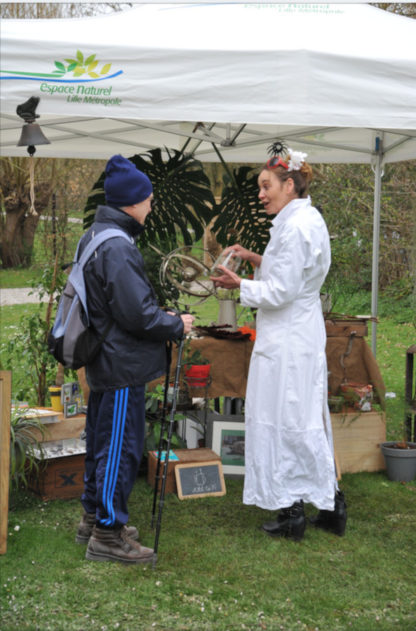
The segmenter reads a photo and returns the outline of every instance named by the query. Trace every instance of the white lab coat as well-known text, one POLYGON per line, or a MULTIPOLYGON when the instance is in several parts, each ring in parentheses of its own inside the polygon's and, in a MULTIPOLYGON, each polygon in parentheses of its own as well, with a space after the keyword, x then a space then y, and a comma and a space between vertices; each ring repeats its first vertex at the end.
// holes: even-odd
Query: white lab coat
POLYGON ((245 476, 243 502, 271 510, 287 507, 299 500, 314 504, 318 509, 334 510, 334 495, 337 488, 333 451, 332 434, 327 399, 326 335, 320 299, 320 290, 330 266, 330 249, 328 232, 322 216, 311 204, 309 199, 293 199, 273 219, 269 242, 253 280, 242 280, 240 291, 241 304, 258 308, 256 321, 257 335, 250 363, 245 406, 245 476))

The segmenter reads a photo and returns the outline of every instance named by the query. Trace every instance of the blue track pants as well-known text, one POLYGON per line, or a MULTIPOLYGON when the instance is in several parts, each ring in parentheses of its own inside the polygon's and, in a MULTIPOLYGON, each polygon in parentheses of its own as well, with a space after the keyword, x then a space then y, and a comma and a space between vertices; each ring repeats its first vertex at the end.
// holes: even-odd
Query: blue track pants
POLYGON ((91 392, 89 396, 86 426, 86 450, 84 484, 84 491, 81 501, 86 513, 96 513, 97 524, 103 527, 118 527, 124 525, 128 519, 127 502, 137 475, 143 450, 145 429, 145 411, 144 386, 134 386, 101 393, 91 392))

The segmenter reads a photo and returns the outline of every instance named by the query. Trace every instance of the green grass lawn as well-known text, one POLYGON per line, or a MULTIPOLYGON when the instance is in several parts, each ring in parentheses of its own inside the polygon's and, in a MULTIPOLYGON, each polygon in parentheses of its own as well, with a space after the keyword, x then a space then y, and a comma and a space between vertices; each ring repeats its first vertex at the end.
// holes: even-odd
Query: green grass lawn
MULTIPOLYGON (((242 479, 226 479, 227 494, 223 497, 181 500, 175 495, 167 495, 164 507, 156 568, 85 561, 85 548, 74 543, 75 530, 80 514, 79 500, 43 502, 34 495, 22 493, 13 497, 9 518, 8 553, 0 559, 2 630, 59 631, 103 630, 148 631, 155 629, 166 631, 235 631, 240 630, 303 631, 414 631, 416 627, 416 597, 414 585, 416 482, 403 484, 390 482, 383 473, 344 474, 341 484, 347 499, 349 516, 346 535, 342 538, 308 527, 301 543, 269 538, 258 529, 273 513, 242 505, 242 479)), ((150 524, 153 493, 144 477, 138 477, 130 500, 131 522, 138 526, 143 544, 153 546, 154 537, 150 524)), ((308 515, 315 512, 307 506, 308 515)))
MULTIPOLYGON (((403 484, 389 481, 384 473, 343 474, 340 486, 346 493, 349 519, 346 535, 342 538, 309 528, 302 543, 269 539, 258 530, 261 523, 271 517, 271 513, 242 505, 242 480, 226 478, 227 493, 224 497, 180 500, 174 495, 166 496, 156 570, 148 566, 126 567, 118 564, 92 563, 84 559, 85 549, 74 543, 74 533, 80 514, 79 500, 44 502, 31 493, 15 492, 10 499, 8 551, 0 560, 0 594, 2 630, 61 631, 107 630, 144 631, 155 629, 166 631, 227 631, 268 629, 274 631, 374 631, 416 631, 414 576, 416 481, 403 484)), ((379 318, 377 357, 387 390, 396 394, 396 398, 387 400, 387 438, 401 438, 404 412, 404 360, 406 348, 415 341, 414 327, 392 316, 379 318)), ((152 546, 154 537, 150 522, 153 493, 142 475, 136 482, 130 503, 131 522, 139 527, 143 543, 152 546)), ((34 304, 4 308, 4 330, 15 327, 19 316, 33 309, 34 304)), ((197 308, 201 325, 216 319, 216 304, 207 302, 197 308)))

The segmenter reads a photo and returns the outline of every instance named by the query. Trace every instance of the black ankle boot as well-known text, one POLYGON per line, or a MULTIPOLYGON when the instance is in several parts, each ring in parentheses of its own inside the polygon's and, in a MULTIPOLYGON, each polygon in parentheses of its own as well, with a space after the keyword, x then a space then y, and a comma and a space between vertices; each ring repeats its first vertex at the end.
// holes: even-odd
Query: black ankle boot
POLYGON ((263 524, 262 529, 269 535, 275 537, 285 537, 290 538, 296 541, 300 541, 303 538, 306 524, 303 501, 295 502, 291 507, 282 509, 279 513, 276 520, 263 524))
POLYGON ((310 523, 314 526, 331 532, 339 536, 343 536, 345 532, 347 519, 347 507, 343 492, 337 491, 335 498, 335 507, 334 511, 320 510, 316 516, 310 518, 310 523))

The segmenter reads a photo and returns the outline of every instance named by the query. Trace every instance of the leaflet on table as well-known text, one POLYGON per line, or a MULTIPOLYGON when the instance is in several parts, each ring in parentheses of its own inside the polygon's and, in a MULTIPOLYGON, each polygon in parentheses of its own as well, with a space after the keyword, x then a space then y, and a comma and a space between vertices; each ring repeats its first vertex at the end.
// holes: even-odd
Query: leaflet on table
MULTIPOLYGON (((178 461, 179 459, 177 455, 171 450, 169 452, 169 461, 178 461)), ((163 450, 161 453, 161 462, 164 462, 166 457, 166 450, 163 450)), ((152 452, 155 457, 158 458, 159 453, 158 451, 154 451, 152 452)))

